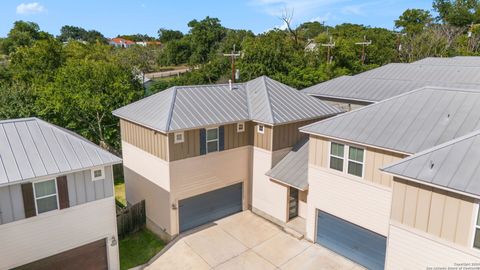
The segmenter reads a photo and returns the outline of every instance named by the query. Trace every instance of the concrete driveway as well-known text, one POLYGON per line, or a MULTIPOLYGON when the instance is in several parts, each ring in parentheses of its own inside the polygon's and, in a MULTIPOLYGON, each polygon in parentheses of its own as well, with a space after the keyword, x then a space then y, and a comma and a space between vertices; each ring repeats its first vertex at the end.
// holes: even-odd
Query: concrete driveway
POLYGON ((145 269, 153 270, 166 269, 214 269, 218 270, 253 269, 263 270, 278 269, 350 269, 355 270, 363 268, 348 260, 322 247, 304 240, 298 240, 283 231, 278 227, 249 211, 245 211, 218 221, 211 226, 184 237, 179 240, 145 269))

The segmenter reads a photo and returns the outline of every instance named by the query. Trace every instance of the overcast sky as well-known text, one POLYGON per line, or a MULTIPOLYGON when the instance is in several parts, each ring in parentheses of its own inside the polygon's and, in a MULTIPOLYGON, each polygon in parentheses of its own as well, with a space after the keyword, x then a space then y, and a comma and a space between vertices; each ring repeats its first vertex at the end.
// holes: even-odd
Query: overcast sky
POLYGON ((14 21, 19 20, 33 21, 39 24, 41 29, 57 35, 61 26, 66 25, 80 26, 88 30, 93 29, 98 30, 108 37, 113 37, 119 34, 126 34, 139 33, 155 36, 157 31, 160 27, 180 30, 184 32, 188 31, 187 22, 193 19, 201 19, 207 16, 219 18, 225 27, 237 29, 249 29, 256 33, 260 33, 273 28, 282 26, 279 17, 286 8, 294 11, 294 25, 306 21, 324 21, 330 25, 334 25, 346 22, 383 27, 393 30, 393 22, 406 8, 419 8, 431 10, 432 0, 369 0, 365 1, 353 0, 241 0, 234 1, 221 0, 161 0, 157 1, 149 0, 70 0, 66 1, 54 0, 40 0, 36 2, 31 2, 4 0, 0 5, 0 36, 6 36, 14 21))

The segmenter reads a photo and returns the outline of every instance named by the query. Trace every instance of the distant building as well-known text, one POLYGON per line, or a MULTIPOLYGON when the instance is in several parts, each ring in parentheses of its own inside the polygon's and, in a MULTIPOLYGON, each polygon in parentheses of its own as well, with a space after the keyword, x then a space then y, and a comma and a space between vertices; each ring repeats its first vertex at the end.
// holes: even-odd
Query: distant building
POLYGON ((135 42, 136 45, 145 46, 143 47, 148 46, 160 46, 161 44, 161 42, 157 41, 138 41, 140 42, 135 42))
POLYGON ((121 38, 113 38, 109 40, 109 45, 111 45, 120 48, 127 48, 131 46, 136 44, 136 43, 130 40, 125 39, 121 38))

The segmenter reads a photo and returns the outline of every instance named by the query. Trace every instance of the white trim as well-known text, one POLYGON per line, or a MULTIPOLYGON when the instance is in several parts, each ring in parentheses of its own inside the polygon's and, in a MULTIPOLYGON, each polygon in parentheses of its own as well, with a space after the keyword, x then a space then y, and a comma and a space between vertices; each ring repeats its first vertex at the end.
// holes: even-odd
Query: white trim
POLYGON ((475 250, 480 250, 480 247, 476 247, 474 246, 474 242, 476 234, 476 230, 479 229, 480 229, 480 225, 477 224, 477 220, 479 215, 479 203, 477 200, 473 208, 474 211, 473 216, 474 217, 473 224, 473 230, 472 235, 470 241, 470 247, 471 247, 475 250))
POLYGON ((328 149, 328 168, 336 171, 340 171, 339 170, 331 168, 331 161, 330 163, 331 157, 335 157, 335 158, 343 160, 342 161, 342 168, 341 172, 344 172, 345 168, 345 153, 346 145, 343 143, 339 143, 334 141, 330 141, 328 149), (332 146, 333 143, 344 146, 343 147, 343 157, 338 156, 334 155, 331 154, 332 146))
POLYGON ((327 163, 328 169, 333 170, 339 172, 341 172, 359 179, 364 179, 365 172, 365 168, 366 154, 367 149, 363 147, 360 147, 356 145, 350 145, 345 143, 332 140, 329 141, 328 152, 328 158, 327 163), (350 160, 349 155, 350 147, 352 147, 363 150, 363 162, 359 162, 354 160, 350 160), (348 173, 349 161, 362 165, 362 175, 360 176, 348 173), (332 143, 333 143, 345 146, 344 147, 343 157, 332 155, 331 150, 332 143), (337 158, 338 159, 342 159, 343 163, 342 171, 336 170, 338 169, 331 168, 330 163, 331 157, 337 158))
POLYGON ((366 149, 362 147, 353 146, 348 145, 347 162, 347 174, 349 174, 353 176, 358 177, 363 179, 365 174, 365 163, 366 153, 366 149), (349 157, 350 146, 351 147, 353 147, 359 149, 363 151, 363 161, 361 162, 355 160, 351 160, 349 157), (348 170, 349 163, 350 161, 354 163, 362 165, 362 169, 361 176, 359 176, 352 174, 349 173, 348 170))
POLYGON ((258 124, 257 127, 257 132, 261 134, 264 134, 265 129, 265 125, 263 124, 258 124), (260 130, 260 127, 262 127, 262 130, 260 130))
POLYGON ((48 179, 39 181, 32 182, 33 191, 33 195, 35 204, 35 208, 36 214, 37 216, 46 213, 53 211, 58 211, 59 209, 59 200, 57 182, 56 177, 52 179, 48 179), (36 194, 35 184, 41 183, 43 182, 47 182, 49 181, 54 181, 55 190, 55 194, 45 195, 46 196, 37 197, 36 194), (55 196, 56 196, 56 209, 49 210, 42 213, 39 213, 38 210, 37 200, 51 197, 55 196))
POLYGON ((91 177, 92 181, 102 180, 105 179, 105 167, 95 167, 97 168, 92 168, 91 171, 91 177), (97 171, 100 170, 101 172, 101 176, 97 177, 95 177, 95 171, 97 171))
POLYGON ((184 141, 184 133, 183 131, 181 132, 175 132, 174 135, 174 142, 175 144, 179 143, 183 143, 184 141), (181 139, 177 139, 178 134, 179 135, 181 135, 181 139))
POLYGON ((237 123, 237 133, 244 132, 245 130, 245 122, 241 122, 237 123))
POLYGON ((215 152, 219 152, 220 151, 219 148, 219 128, 217 127, 213 127, 215 128, 210 128, 206 129, 205 134, 205 150, 206 154, 215 152), (216 151, 209 152, 208 149, 208 143, 210 142, 214 142, 216 141, 217 143, 217 147, 216 151), (208 137, 208 131, 210 130, 216 130, 217 132, 217 138, 215 139, 209 140, 208 137))

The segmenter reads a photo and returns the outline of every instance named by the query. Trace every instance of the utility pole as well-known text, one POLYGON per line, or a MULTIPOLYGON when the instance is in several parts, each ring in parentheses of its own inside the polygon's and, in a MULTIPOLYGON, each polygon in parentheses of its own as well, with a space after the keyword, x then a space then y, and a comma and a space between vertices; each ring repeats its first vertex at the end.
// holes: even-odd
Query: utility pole
POLYGON ((335 42, 332 43, 332 38, 330 35, 330 39, 329 43, 324 44, 320 44, 322 45, 320 46, 327 47, 327 64, 330 64, 332 62, 331 59, 330 55, 331 51, 335 46, 335 42))
POLYGON ((235 59, 241 55, 240 51, 235 51, 235 45, 234 43, 232 52, 228 54, 223 54, 224 56, 231 57, 232 72, 232 76, 231 80, 233 84, 235 81, 235 59))
POLYGON ((367 41, 366 38, 366 36, 364 36, 364 38, 363 42, 358 42, 354 44, 358 45, 362 45, 362 54, 361 59, 362 65, 364 65, 365 59, 365 50, 367 46, 371 45, 371 40, 367 41))

